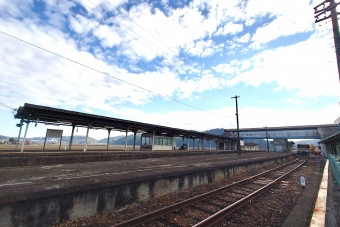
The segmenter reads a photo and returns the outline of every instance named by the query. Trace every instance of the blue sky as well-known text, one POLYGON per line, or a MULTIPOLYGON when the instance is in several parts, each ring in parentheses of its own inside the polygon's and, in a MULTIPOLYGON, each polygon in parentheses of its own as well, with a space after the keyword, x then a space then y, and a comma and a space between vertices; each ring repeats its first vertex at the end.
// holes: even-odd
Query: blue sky
MULTIPOLYGON (((164 0, 157 1, 67 0, 26 1, 2 0, 0 4, 0 66, 1 70, 0 103, 16 108, 27 102, 59 108, 192 130, 202 131, 214 128, 236 128, 235 101, 231 96, 240 95, 239 104, 240 127, 257 127, 332 123, 340 114, 340 87, 330 20, 315 24, 313 7, 322 1, 293 0, 279 1, 254 0, 250 1, 197 0, 192 1, 164 0), (97 70, 95 71, 13 38, 17 38, 97 70)), ((0 110, 0 135, 16 136, 19 131, 10 109, 1 105, 0 110)), ((47 126, 29 127, 28 136, 44 136, 47 126)), ((106 137, 106 132, 91 130, 90 136, 98 139, 106 137)), ((70 134, 70 128, 64 128, 66 135, 70 134)))

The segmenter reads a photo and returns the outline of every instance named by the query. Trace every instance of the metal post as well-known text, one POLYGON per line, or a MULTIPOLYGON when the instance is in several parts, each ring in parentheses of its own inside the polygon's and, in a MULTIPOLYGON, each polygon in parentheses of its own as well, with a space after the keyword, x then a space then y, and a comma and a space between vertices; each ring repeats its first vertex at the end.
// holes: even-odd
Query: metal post
POLYGON ((88 124, 87 131, 84 143, 84 150, 82 151, 86 152, 87 150, 87 142, 88 138, 89 130, 91 126, 91 125, 90 121, 88 124))
POLYGON ((150 150, 154 151, 154 143, 155 131, 153 131, 152 138, 152 149, 150 150))
POLYGON ((217 140, 215 141, 216 145, 216 150, 219 150, 219 140, 217 140))
POLYGON ((133 149, 135 152, 136 141, 136 137, 137 131, 134 131, 134 142, 133 149))
POLYGON ((47 139, 47 134, 48 130, 46 130, 46 133, 44 143, 43 150, 45 150, 45 147, 47 139))
POLYGON ((125 151, 127 151, 127 138, 128 134, 127 136, 128 132, 128 127, 126 130, 125 144, 125 151))
POLYGON ((209 139, 209 149, 211 152, 211 139, 209 139))
POLYGON ((60 151, 62 139, 62 135, 61 133, 60 142, 59 149, 60 151))
MULTIPOLYGON (((333 32, 335 48, 336 55, 337 61, 338 71, 339 79, 340 81, 340 36, 338 20, 337 15, 337 11, 335 6, 331 11, 332 22, 333 28, 333 32)), ((335 1, 334 0, 330 0, 330 5, 335 5, 335 1)))
POLYGON ((76 126, 75 124, 72 124, 72 131, 69 144, 69 150, 71 150, 73 141, 74 131, 74 130, 76 126))
POLYGON ((171 141, 172 143, 171 142, 172 146, 172 151, 174 151, 175 147, 174 145, 175 137, 173 136, 171 141))
POLYGON ((107 151, 109 147, 110 137, 110 133, 112 129, 111 128, 107 128, 108 132, 108 136, 107 145, 107 151))
POLYGON ((20 138, 23 124, 23 120, 22 119, 18 125, 17 123, 17 126, 20 125, 19 133, 18 136, 15 149, 16 151, 18 149, 18 145, 20 138))
MULTIPOLYGON (((23 152, 25 141, 28 129, 29 123, 31 122, 27 121, 26 124, 26 128, 23 141, 22 145, 21 152, 23 152)), ((18 140, 17 142, 19 142, 18 140)))
POLYGON ((264 128, 266 128, 266 132, 267 146, 267 151, 269 154, 269 144, 268 139, 267 126, 264 128))
POLYGON ((238 111, 238 104, 237 99, 241 96, 237 96, 237 95, 233 97, 231 97, 232 99, 235 98, 236 100, 236 112, 235 116, 236 114, 237 124, 237 133, 238 137, 237 146, 238 155, 241 155, 240 147, 240 143, 239 130, 239 126, 238 111))
POLYGON ((202 140, 202 150, 204 150, 205 149, 204 144, 204 137, 202 140))
POLYGON ((188 144, 188 149, 187 150, 189 151, 190 144, 189 140, 189 136, 187 138, 188 142, 187 146, 188 144))

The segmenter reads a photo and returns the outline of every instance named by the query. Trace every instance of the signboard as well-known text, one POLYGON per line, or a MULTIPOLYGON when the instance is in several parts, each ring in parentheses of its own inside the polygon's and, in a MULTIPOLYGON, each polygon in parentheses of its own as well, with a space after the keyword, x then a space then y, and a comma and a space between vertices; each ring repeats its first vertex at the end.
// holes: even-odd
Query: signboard
POLYGON ((47 138, 60 138, 59 151, 60 149, 62 138, 62 136, 63 130, 49 129, 47 129, 46 134, 43 150, 45 150, 45 147, 47 138))
POLYGON ((63 130, 47 129, 46 137, 55 138, 61 138, 62 136, 63 130))

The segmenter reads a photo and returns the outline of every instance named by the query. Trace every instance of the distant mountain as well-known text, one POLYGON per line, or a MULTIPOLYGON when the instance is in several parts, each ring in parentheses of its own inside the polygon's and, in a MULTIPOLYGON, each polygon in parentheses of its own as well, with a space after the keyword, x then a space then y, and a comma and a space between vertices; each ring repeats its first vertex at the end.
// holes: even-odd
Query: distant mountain
POLYGON ((11 138, 9 137, 0 135, 0 140, 7 139, 11 138))
POLYGON ((207 133, 217 135, 222 135, 224 133, 224 129, 222 128, 215 128, 217 129, 212 129, 204 131, 204 133, 207 133))
MULTIPOLYGON (((122 138, 125 138, 125 136, 121 135, 120 136, 110 137, 110 144, 113 144, 114 142, 115 141, 122 138)), ((98 140, 99 143, 107 143, 107 138, 102 139, 98 140)))
MULTIPOLYGON (((73 136, 73 140, 72 144, 84 144, 85 142, 85 136, 73 136)), ((98 143, 98 140, 95 139, 91 137, 88 137, 87 143, 90 144, 98 143)), ((63 136, 62 139, 63 142, 65 142, 69 143, 70 141, 70 136, 63 136)))

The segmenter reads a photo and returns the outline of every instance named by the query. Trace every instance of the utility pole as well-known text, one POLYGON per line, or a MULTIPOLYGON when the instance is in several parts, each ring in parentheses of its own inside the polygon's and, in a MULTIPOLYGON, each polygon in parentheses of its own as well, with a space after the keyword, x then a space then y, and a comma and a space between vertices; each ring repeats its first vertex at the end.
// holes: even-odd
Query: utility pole
POLYGON ((237 99, 241 96, 237 96, 237 95, 233 97, 231 97, 232 99, 235 98, 236 100, 236 112, 235 116, 236 114, 237 124, 237 136, 238 134, 237 147, 238 155, 241 155, 240 142, 239 130, 239 126, 238 111, 238 104, 237 99))
POLYGON ((337 16, 339 14, 336 10, 336 8, 340 3, 335 3, 335 0, 326 0, 315 7, 314 8, 315 12, 314 13, 316 18, 315 23, 317 23, 330 18, 332 19, 333 31, 333 35, 335 47, 336 56, 337 60, 338 71, 339 81, 340 79, 340 37, 339 26, 337 16), (326 13, 330 13, 331 14, 327 15, 326 14, 326 13))

